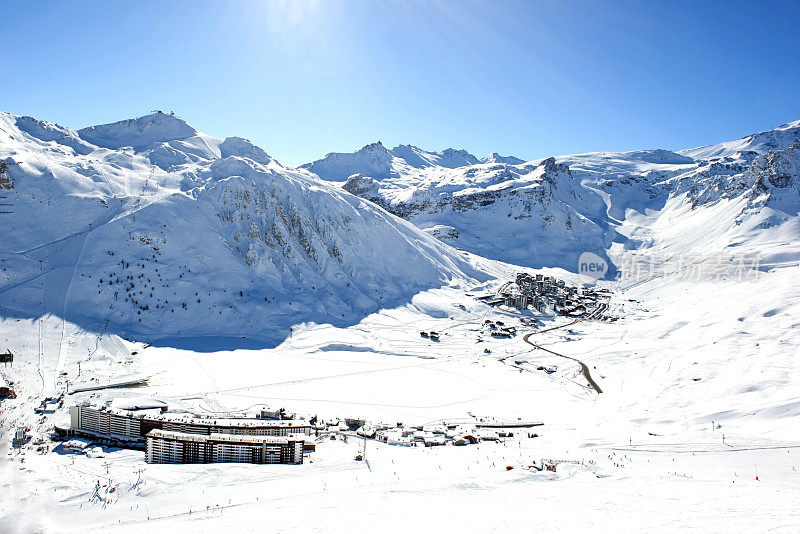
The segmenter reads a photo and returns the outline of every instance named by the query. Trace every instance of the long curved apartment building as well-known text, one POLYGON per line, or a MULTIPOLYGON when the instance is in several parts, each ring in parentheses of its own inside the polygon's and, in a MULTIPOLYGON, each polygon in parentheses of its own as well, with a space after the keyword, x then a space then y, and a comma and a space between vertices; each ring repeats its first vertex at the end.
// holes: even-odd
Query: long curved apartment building
POLYGON ((238 435, 224 434, 197 435, 164 430, 152 430, 147 435, 146 462, 178 464, 191 463, 223 463, 228 462, 266 464, 303 464, 303 439, 271 436, 238 435))
POLYGON ((63 433, 101 439, 132 448, 146 448, 148 463, 207 463, 230 462, 269 463, 302 463, 304 437, 311 435, 311 425, 305 420, 276 420, 245 418, 224 418, 200 417, 192 414, 167 412, 163 409, 126 410, 104 405, 95 405, 85 403, 70 407, 70 428, 59 430, 63 433))

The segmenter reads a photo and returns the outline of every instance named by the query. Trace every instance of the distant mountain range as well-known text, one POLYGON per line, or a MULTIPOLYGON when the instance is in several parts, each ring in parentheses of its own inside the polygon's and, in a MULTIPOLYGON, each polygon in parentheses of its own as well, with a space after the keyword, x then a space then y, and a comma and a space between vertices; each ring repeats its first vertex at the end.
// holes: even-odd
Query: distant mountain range
POLYGON ((761 228, 760 238, 788 242, 797 235, 798 187, 800 173, 796 168, 800 147, 800 120, 738 140, 675 152, 658 149, 616 153, 604 152, 562 156, 523 163, 497 161, 458 165, 411 166, 382 147, 371 145, 351 154, 331 155, 305 167, 320 172, 323 179, 335 161, 337 177, 349 176, 342 186, 345 190, 372 201, 454 246, 491 258, 532 267, 555 266, 573 269, 581 252, 590 250, 602 256, 614 250, 631 250, 666 234, 652 231, 687 205, 692 213, 681 214, 682 228, 697 234, 696 238, 674 245, 673 250, 700 248, 716 237, 712 250, 722 250, 732 243, 753 241, 754 235, 746 229, 761 228), (727 210, 705 220, 700 208, 720 207, 724 203, 730 204, 727 210), (382 154, 378 171, 371 173, 365 153, 382 154), (706 231, 692 226, 703 223, 706 231))
POLYGON ((437 167, 458 168, 483 163, 497 163, 520 164, 524 161, 512 156, 503 156, 493 153, 480 160, 467 151, 449 148, 439 152, 426 151, 411 145, 401 145, 389 150, 380 141, 367 145, 353 153, 330 153, 321 159, 301 166, 326 180, 335 181, 342 181, 354 174, 363 174, 379 179, 406 174, 418 170, 437 167))
POLYGON ((350 325, 372 312, 406 302, 419 291, 461 279, 487 278, 463 259, 463 255, 408 223, 304 170, 284 167, 259 148, 240 138, 217 139, 200 133, 177 117, 159 114, 73 131, 44 121, 0 113, 0 161, 4 162, 5 230, 0 250, 0 315, 32 318, 50 312, 90 329, 103 329, 153 342, 209 336, 245 337, 269 344, 284 340, 291 326, 307 321, 350 325))
POLYGON ((5 238, 0 242, 0 315, 32 318, 48 312, 94 330, 106 329, 142 340, 180 345, 185 339, 224 336, 273 344, 285 338, 291 326, 309 321, 348 325, 377 310, 407 303, 419 291, 448 284, 486 280, 492 271, 456 249, 526 267, 561 267, 574 272, 580 253, 590 250, 619 266, 626 255, 652 253, 664 256, 758 253, 763 268, 800 261, 800 121, 734 141, 675 152, 660 150, 570 155, 527 162, 494 154, 480 160, 462 150, 428 152, 406 144, 389 150, 377 142, 352 153, 337 153, 298 168, 284 167, 264 150, 239 137, 220 139, 200 133, 180 118, 161 113, 75 131, 32 118, 4 113, 0 115, 0 184, 5 238))

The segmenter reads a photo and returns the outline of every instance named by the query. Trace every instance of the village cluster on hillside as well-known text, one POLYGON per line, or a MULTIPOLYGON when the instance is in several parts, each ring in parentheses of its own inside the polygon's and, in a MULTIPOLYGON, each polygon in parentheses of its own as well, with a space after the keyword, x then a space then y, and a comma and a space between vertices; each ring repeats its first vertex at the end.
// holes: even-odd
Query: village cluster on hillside
POLYGON ((504 284, 494 293, 475 297, 480 301, 493 306, 503 305, 523 310, 531 307, 543 314, 557 314, 574 317, 585 317, 591 314, 592 318, 601 318, 613 321, 615 318, 602 315, 607 309, 606 301, 611 293, 608 289, 582 286, 569 286, 564 280, 541 274, 532 275, 521 271, 516 276, 515 281, 509 281, 504 284))

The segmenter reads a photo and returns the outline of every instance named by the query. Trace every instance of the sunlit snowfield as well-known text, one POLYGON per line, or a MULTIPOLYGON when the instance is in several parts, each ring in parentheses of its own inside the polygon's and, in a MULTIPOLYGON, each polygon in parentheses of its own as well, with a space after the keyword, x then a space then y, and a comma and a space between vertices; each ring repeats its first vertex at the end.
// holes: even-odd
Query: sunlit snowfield
MULTIPOLYGON (((301 168, 287 168, 244 139, 206 137, 175 116, 158 114, 75 132, 31 118, 0 114, 13 209, 37 215, 35 225, 15 218, 3 245, 1 342, 17 354, 13 367, 1 369, 18 398, 2 401, 2 492, 0 530, 84 531, 93 527, 211 532, 235 524, 244 531, 461 529, 482 531, 537 528, 674 531, 798 531, 800 414, 797 330, 800 325, 798 190, 800 121, 734 141, 674 153, 661 150, 574 155, 520 165, 486 163, 451 169, 429 167, 409 186, 430 210, 417 213, 419 227, 301 168), (322 442, 303 465, 147 465, 142 452, 92 446, 85 454, 67 454, 50 438, 54 424, 65 424, 70 403, 123 396, 156 397, 171 406, 209 414, 241 413, 262 403, 330 421, 348 418, 407 425, 486 418, 543 422, 499 443, 409 449, 368 440, 366 462, 353 459, 365 444, 357 438, 322 442), (523 269, 532 273, 543 249, 560 268, 539 270, 576 285, 576 258, 588 248, 608 257, 624 279, 598 284, 612 291, 607 313, 617 321, 580 320, 482 304, 474 296, 493 292, 523 269), (516 337, 495 339, 482 326, 487 319, 518 327, 516 337), (528 333, 539 347, 583 361, 603 392, 597 394, 576 363, 523 342, 528 333), (12 431, 25 427, 32 439, 21 451, 9 449, 12 431), (68 389, 76 392, 37 415, 39 403, 68 389), (555 473, 529 468, 545 459, 561 461, 555 473), (419 335, 432 329, 442 334, 438 344, 419 335), (532 260, 525 268, 498 261, 532 260)), ((391 188, 411 175, 388 176, 374 201, 400 211, 418 208, 392 204, 391 188)), ((361 150, 343 160, 371 161, 361 150)))
MULTIPOLYGON (((46 356, 40 378, 36 357, 23 356, 8 374, 17 378, 19 399, 38 399, 58 380, 58 371, 78 364, 101 381, 138 374, 152 377, 146 387, 77 394, 72 398, 146 395, 209 413, 245 409, 264 402, 322 418, 355 417, 412 424, 485 416, 542 421, 534 439, 524 431, 500 443, 483 442, 467 447, 403 448, 368 440, 365 462, 352 459, 363 446, 362 440, 324 441, 303 465, 146 465, 143 452, 104 448, 99 458, 70 454, 9 453, 2 472, 7 495, 2 505, 7 525, 23 525, 23 530, 81 531, 91 527, 134 532, 150 526, 159 530, 209 532, 234 523, 244 531, 331 530, 331 526, 399 531, 421 522, 425 529, 501 530, 511 528, 607 529, 624 521, 625 529, 795 532, 800 524, 800 441, 797 348, 790 335, 798 316, 797 266, 777 269, 744 282, 651 280, 626 289, 615 284, 609 312, 621 318, 615 323, 588 321, 541 334, 536 343, 587 362, 603 392, 600 396, 588 387, 577 364, 533 350, 518 337, 475 342, 485 318, 516 322, 518 311, 487 307, 465 294, 474 288, 451 287, 420 293, 410 305, 373 314, 349 329, 303 324, 277 349, 202 353, 118 341, 110 335, 99 338, 51 316, 42 323, 45 354, 64 357, 46 356), (527 469, 544 457, 579 462, 559 465, 557 473, 527 469), (418 336, 420 329, 442 331, 442 341, 435 344, 418 336), (553 375, 537 370, 538 365, 557 366, 553 375), (744 294, 759 294, 757 301, 740 298, 744 294)), ((0 336, 19 345, 21 355, 38 355, 38 322, 4 320, 0 336)), ((65 413, 37 417, 28 403, 4 403, 5 430, 25 423, 35 429, 63 420, 65 413)), ((539 317, 545 327, 569 322, 560 317, 539 317)), ((509 266, 496 265, 497 275, 514 273, 509 266)))
POLYGON ((800 61, 800 2, 616 2, 272 0, 137 2, 0 2, 3 35, 0 92, 0 534, 454 533, 800 533, 800 61))

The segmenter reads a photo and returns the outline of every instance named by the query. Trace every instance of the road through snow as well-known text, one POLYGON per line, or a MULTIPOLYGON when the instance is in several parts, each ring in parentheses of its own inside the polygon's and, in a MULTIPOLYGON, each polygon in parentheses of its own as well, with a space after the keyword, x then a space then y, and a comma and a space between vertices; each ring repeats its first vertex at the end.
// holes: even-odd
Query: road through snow
POLYGON ((592 377, 587 365, 578 359, 558 353, 540 346, 530 341, 530 337, 535 334, 538 334, 562 328, 573 325, 582 320, 580 319, 575 319, 574 321, 558 326, 546 329, 541 331, 528 333, 523 337, 523 341, 531 345, 536 349, 542 350, 551 354, 577 362, 581 367, 582 373, 590 385, 598 394, 602 393, 602 390, 592 377))

